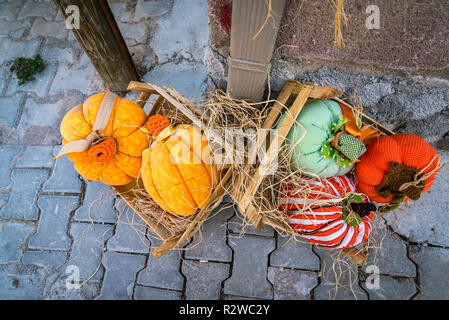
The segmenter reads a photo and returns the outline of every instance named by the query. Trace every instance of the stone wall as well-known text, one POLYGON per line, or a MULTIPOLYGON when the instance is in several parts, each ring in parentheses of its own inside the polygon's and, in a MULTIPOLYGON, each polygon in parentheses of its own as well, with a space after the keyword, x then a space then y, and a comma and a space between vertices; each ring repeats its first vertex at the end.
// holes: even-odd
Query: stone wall
MULTIPOLYGON (((344 47, 340 50, 334 46, 334 9, 327 1, 317 0, 287 0, 269 76, 273 96, 281 89, 286 80, 291 79, 314 82, 318 84, 337 87, 344 92, 346 97, 361 96, 366 113, 397 132, 410 132, 421 136, 440 149, 449 150, 449 32, 447 28, 449 21, 449 2, 436 0, 423 1, 417 0, 372 0, 346 1, 345 10, 348 21, 347 27, 343 29, 344 47), (372 26, 373 20, 368 19, 374 11, 366 12, 368 5, 375 5, 379 10, 379 29, 367 29, 366 22, 372 26)), ((223 23, 226 19, 226 7, 233 1, 227 0, 209 0, 208 5, 211 31, 210 40, 210 48, 206 50, 205 63, 208 73, 215 85, 222 88, 226 87, 227 66, 226 59, 229 53, 230 35, 223 23)))

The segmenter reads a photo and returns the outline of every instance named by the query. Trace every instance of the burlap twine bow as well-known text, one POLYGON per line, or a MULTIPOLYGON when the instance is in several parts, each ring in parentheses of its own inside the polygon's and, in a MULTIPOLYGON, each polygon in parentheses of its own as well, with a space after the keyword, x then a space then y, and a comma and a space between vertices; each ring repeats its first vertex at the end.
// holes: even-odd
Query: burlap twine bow
POLYGON ((391 195, 400 196, 404 195, 413 200, 417 200, 420 198, 421 194, 425 187, 425 181, 436 173, 440 169, 441 157, 438 153, 432 159, 425 167, 418 171, 416 168, 403 165, 393 161, 389 162, 389 170, 380 185, 376 187, 376 191, 381 197, 386 198, 391 195), (425 173, 428 169, 436 160, 437 162, 435 168, 429 172, 425 173))
POLYGON ((118 96, 110 91, 108 87, 105 92, 102 100, 97 112, 95 120, 92 129, 91 133, 83 139, 71 141, 67 143, 62 147, 57 156, 52 159, 52 161, 66 154, 76 152, 82 152, 86 151, 96 142, 101 138, 100 136, 106 129, 112 112, 118 96))

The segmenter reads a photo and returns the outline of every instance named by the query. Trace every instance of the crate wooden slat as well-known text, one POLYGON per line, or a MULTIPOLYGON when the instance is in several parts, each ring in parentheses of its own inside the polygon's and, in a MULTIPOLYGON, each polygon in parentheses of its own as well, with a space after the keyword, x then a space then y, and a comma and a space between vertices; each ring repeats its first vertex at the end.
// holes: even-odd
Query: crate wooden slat
MULTIPOLYGON (((312 84, 303 84, 298 81, 292 80, 288 80, 284 86, 275 104, 264 122, 263 129, 273 128, 274 124, 281 114, 283 105, 294 97, 294 101, 290 107, 288 115, 279 128, 278 133, 278 145, 273 146, 276 149, 281 146, 294 122, 308 98, 321 99, 331 99, 344 104, 352 109, 353 107, 338 97, 342 94, 339 90, 329 87, 322 87, 312 84)), ((238 199, 238 206, 239 210, 245 217, 250 222, 257 228, 264 230, 264 225, 268 225, 273 227, 278 230, 286 231, 292 234, 297 233, 286 223, 282 223, 277 220, 274 220, 260 214, 251 202, 264 177, 259 173, 267 168, 267 163, 271 163, 277 155, 276 150, 270 150, 270 146, 267 152, 267 156, 271 155, 271 159, 258 167, 252 181, 251 181, 242 198, 238 198, 238 195, 232 195, 234 199, 238 199)), ((360 265, 366 260, 366 256, 364 252, 355 248, 350 248, 342 250, 350 259, 360 265)), ((361 118, 363 123, 375 126, 375 128, 387 135, 395 134, 392 131, 362 113, 361 118)))
MULTIPOLYGON (((113 190, 119 194, 122 198, 145 222, 163 241, 159 247, 154 249, 152 253, 156 258, 160 258, 171 250, 179 247, 182 243, 190 238, 196 233, 207 218, 220 202, 225 192, 223 186, 227 183, 232 171, 232 167, 227 168, 222 168, 220 181, 212 193, 209 203, 202 209, 196 213, 189 227, 183 232, 174 236, 167 228, 156 220, 144 215, 133 203, 142 196, 135 191, 137 186, 142 187, 144 183, 139 179, 135 179, 129 184, 122 186, 114 186, 113 190)), ((128 90, 137 91, 141 93, 136 103, 143 109, 151 96, 152 95, 157 95, 156 101, 151 105, 148 115, 153 115, 164 101, 167 101, 190 119, 193 125, 201 127, 201 120, 196 117, 188 108, 172 96, 164 89, 154 84, 131 81, 128 86, 128 90)))

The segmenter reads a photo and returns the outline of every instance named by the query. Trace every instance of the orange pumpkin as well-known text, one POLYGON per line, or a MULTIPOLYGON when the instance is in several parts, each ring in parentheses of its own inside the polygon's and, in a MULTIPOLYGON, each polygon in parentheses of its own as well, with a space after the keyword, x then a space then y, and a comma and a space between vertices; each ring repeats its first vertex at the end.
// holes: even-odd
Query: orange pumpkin
MULTIPOLYGON (((67 153, 68 158, 74 162, 74 166, 80 175, 90 181, 100 181, 109 185, 123 185, 128 183, 138 176, 141 167, 142 153, 149 145, 147 134, 141 128, 145 123, 147 116, 140 106, 129 100, 117 98, 105 130, 98 137, 86 151, 67 153)), ((105 93, 99 93, 88 98, 84 103, 73 108, 64 116, 60 127, 60 131, 63 137, 63 145, 69 142, 84 139, 90 135, 97 113, 105 93)))
POLYGON ((355 172, 357 179, 357 188, 362 192, 369 196, 370 200, 382 203, 388 203, 402 198, 407 199, 417 200, 423 192, 427 191, 432 185, 439 168, 440 158, 435 149, 424 140, 416 135, 408 134, 396 134, 391 136, 382 136, 367 146, 367 151, 359 158, 360 162, 356 163, 355 172))
POLYGON ((212 153, 211 148, 198 129, 191 125, 180 124, 174 128, 169 125, 169 121, 161 115, 156 115, 149 118, 147 128, 156 140, 151 147, 143 151, 143 160, 141 174, 145 188, 154 201, 164 210, 177 215, 186 216, 194 214, 208 204, 212 191, 218 180, 218 172, 216 166, 211 163, 212 153))

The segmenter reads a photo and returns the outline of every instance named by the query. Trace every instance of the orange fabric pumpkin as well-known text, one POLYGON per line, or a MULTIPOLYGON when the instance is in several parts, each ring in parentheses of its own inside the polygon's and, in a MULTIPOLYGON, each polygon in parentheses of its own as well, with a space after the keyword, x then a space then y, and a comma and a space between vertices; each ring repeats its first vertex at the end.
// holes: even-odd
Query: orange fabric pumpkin
POLYGON ((391 136, 382 136, 367 146, 367 150, 360 159, 355 168, 355 172, 357 179, 357 188, 362 192, 369 196, 370 200, 382 203, 389 203, 398 198, 417 200, 423 192, 427 191, 432 185, 439 168, 440 159, 435 149, 424 140, 416 135, 408 134, 396 134, 391 136))
POLYGON ((145 188, 154 201, 163 209, 173 214, 185 216, 194 214, 208 204, 212 191, 218 180, 218 172, 216 166, 211 163, 212 152, 208 143, 196 127, 189 125, 179 125, 175 128, 167 126, 168 120, 160 115, 156 115, 149 118, 147 128, 153 133, 156 140, 151 147, 143 151, 143 160, 141 174, 145 188))
MULTIPOLYGON (((139 128, 145 124, 147 116, 140 106, 129 100, 117 98, 115 103, 105 131, 100 134, 100 138, 91 145, 89 149, 83 152, 72 152, 67 154, 68 158, 74 162, 74 166, 80 175, 90 181, 100 181, 109 185, 123 185, 128 183, 138 176, 141 167, 142 153, 149 145, 147 134, 139 128)), ((63 145, 69 142, 86 138, 92 131, 92 127, 95 121, 98 109, 105 93, 99 93, 88 98, 84 103, 73 108, 64 116, 60 127, 60 131, 63 137, 63 145)))

